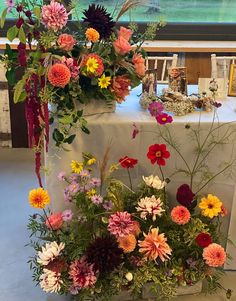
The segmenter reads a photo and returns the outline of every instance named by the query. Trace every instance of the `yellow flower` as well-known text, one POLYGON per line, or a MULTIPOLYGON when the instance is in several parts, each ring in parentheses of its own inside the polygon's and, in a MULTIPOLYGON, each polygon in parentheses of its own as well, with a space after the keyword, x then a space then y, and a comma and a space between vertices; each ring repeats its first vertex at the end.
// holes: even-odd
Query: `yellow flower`
POLYGON ((46 205, 50 203, 50 198, 48 192, 42 188, 36 188, 38 189, 33 189, 29 192, 29 196, 28 197, 30 205, 35 208, 44 209, 46 205))
POLYGON ((92 165, 96 163, 96 158, 92 158, 88 160, 87 163, 88 165, 92 165))
POLYGON ((111 83, 111 77, 109 76, 106 77, 104 73, 98 80, 98 86, 101 88, 107 88, 111 83))
POLYGON ((83 169, 83 163, 81 163, 75 160, 72 160, 71 164, 70 165, 72 169, 73 172, 76 173, 80 173, 83 169))
POLYGON ((98 31, 93 28, 88 28, 85 33, 86 38, 90 41, 94 43, 98 41, 100 37, 100 35, 98 31))
POLYGON ((119 164, 112 164, 109 169, 109 172, 112 173, 117 170, 119 169, 119 164))
POLYGON ((87 71, 87 72, 94 73, 95 73, 99 66, 98 61, 95 59, 97 58, 91 57, 89 58, 88 59, 86 63, 87 71))
POLYGON ((214 216, 218 216, 218 215, 221 211, 222 202, 215 196, 211 194, 208 194, 206 198, 205 197, 201 199, 201 201, 199 204, 199 208, 202 209, 202 213, 205 217, 206 216, 210 218, 213 218, 214 216))
POLYGON ((95 189, 91 189, 91 190, 87 192, 87 196, 90 197, 94 196, 96 194, 96 190, 95 189))

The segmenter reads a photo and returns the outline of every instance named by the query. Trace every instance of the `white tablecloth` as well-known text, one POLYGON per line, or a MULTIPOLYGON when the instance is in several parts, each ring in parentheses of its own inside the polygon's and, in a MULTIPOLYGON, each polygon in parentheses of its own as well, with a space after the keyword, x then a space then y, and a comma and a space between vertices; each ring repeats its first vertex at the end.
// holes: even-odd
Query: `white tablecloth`
MULTIPOLYGON (((154 168, 150 163, 146 156, 148 148, 151 144, 164 142, 157 136, 157 124, 154 118, 151 117, 149 113, 140 107, 138 94, 140 94, 140 88, 138 87, 131 92, 131 94, 124 103, 117 105, 117 109, 115 113, 111 113, 91 116, 87 118, 89 123, 90 135, 87 135, 78 130, 76 139, 68 149, 72 150, 68 152, 56 150, 52 141, 46 158, 46 162, 49 173, 47 180, 47 186, 52 198, 52 209, 56 211, 66 208, 63 198, 63 184, 57 180, 57 176, 60 171, 70 171, 70 164, 71 160, 81 160, 81 154, 83 151, 93 153, 97 158, 101 158, 108 144, 112 142, 112 150, 110 158, 110 163, 115 163, 122 157, 126 155, 135 158, 139 160, 139 166, 131 170, 132 176, 136 184, 141 180, 141 175, 149 175, 153 173, 154 168), (134 139, 132 139, 132 126, 134 122, 140 130, 140 134, 134 139)), ((176 141, 182 146, 182 152, 187 160, 191 162, 193 155, 194 145, 188 137, 189 132, 184 125, 197 126, 201 114, 201 130, 207 130, 212 122, 213 113, 201 112, 195 112, 182 117, 174 117, 174 121, 170 126, 171 131, 173 131, 176 141)), ((204 191, 215 194, 224 202, 230 213, 224 221, 223 225, 224 233, 229 233, 231 239, 236 243, 236 217, 234 220, 233 213, 236 209, 235 192, 235 178, 230 179, 223 174, 214 180, 214 183, 204 191)), ((229 98, 223 102, 223 106, 219 109, 217 118, 220 123, 232 122, 236 120, 236 98, 229 98)), ((209 161, 209 166, 214 170, 218 163, 222 162, 222 158, 228 159, 233 151, 233 143, 220 147, 214 154, 209 161)), ((174 151, 169 147, 171 154, 171 158, 167 161, 167 165, 163 168, 165 176, 169 176, 176 167, 182 167, 182 163, 176 155, 174 151)), ((175 200, 175 195, 177 187, 184 183, 188 183, 181 173, 170 182, 168 190, 173 203, 175 200)), ((234 259, 226 268, 231 269, 236 269, 236 249, 228 244, 227 247, 234 259)), ((124 170, 117 171, 117 176, 123 180, 128 182, 124 170)), ((236 128, 236 123, 231 125, 236 128)))

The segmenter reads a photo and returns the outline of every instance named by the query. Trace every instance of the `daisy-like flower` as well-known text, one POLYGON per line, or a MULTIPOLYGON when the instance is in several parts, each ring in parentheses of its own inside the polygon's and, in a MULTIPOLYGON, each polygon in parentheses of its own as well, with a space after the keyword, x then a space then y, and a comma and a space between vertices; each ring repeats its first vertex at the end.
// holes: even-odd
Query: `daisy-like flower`
POLYGON ((96 54, 92 53, 90 54, 88 54, 83 61, 82 66, 83 67, 85 67, 85 75, 87 74, 91 76, 100 76, 103 74, 104 68, 103 62, 100 56, 96 54))
POLYGON ((98 63, 96 59, 92 57, 90 59, 89 57, 86 63, 87 71, 87 72, 94 73, 95 73, 98 68, 98 63))
POLYGON ((208 194, 207 197, 203 197, 200 202, 199 204, 199 208, 202 210, 202 214, 212 219, 213 217, 218 216, 221 212, 222 203, 219 198, 211 194, 208 194))
POLYGON ((97 178, 93 177, 95 178, 92 178, 90 182, 91 186, 96 187, 100 187, 101 183, 101 179, 97 178))
POLYGON ((64 249, 65 245, 64 243, 60 243, 58 246, 58 242, 54 241, 50 243, 46 243, 46 245, 42 247, 42 251, 39 251, 38 254, 37 262, 41 265, 46 266, 61 254, 61 251, 64 249))
POLYGON ((163 204, 160 198, 157 198, 153 195, 154 196, 150 197, 141 198, 139 202, 138 203, 138 207, 136 207, 137 211, 140 212, 141 212, 140 217, 146 220, 148 215, 151 216, 152 216, 153 221, 155 221, 157 216, 161 216, 164 211, 163 207, 162 209, 163 204))
POLYGON ((102 206, 103 206, 103 208, 107 211, 108 211, 112 210, 113 206, 113 205, 112 201, 105 201, 102 206))
POLYGON ((189 222, 191 215, 188 209, 184 206, 177 206, 173 208, 171 212, 171 217, 172 221, 178 224, 179 225, 183 225, 189 222))
POLYGON ((204 247, 203 254, 203 259, 207 262, 205 263, 211 267, 217 267, 221 266, 225 263, 226 259, 226 253, 223 247, 218 244, 214 243, 212 243, 205 248, 204 247))
POLYGON ((44 209, 46 205, 50 203, 50 198, 48 192, 42 188, 36 188, 38 189, 33 189, 29 192, 29 196, 28 197, 30 205, 35 208, 44 209))
POLYGON ((56 32, 61 29, 65 26, 68 20, 68 14, 65 7, 63 5, 56 1, 52 0, 49 5, 43 5, 42 10, 41 20, 42 24, 46 26, 47 28, 52 30, 55 32, 56 32))
POLYGON ((151 115, 151 116, 156 117, 160 114, 161 114, 164 109, 164 106, 159 102, 153 102, 149 105, 148 109, 151 115))
POLYGON ((59 181, 65 181, 66 177, 66 172, 62 171, 58 174, 58 176, 57 177, 59 181))
POLYGON ((99 195, 96 195, 96 194, 92 196, 91 199, 92 202, 97 205, 101 204, 103 201, 103 197, 99 195))
POLYGON ((74 182, 72 182, 68 187, 69 193, 72 195, 76 194, 79 190, 79 188, 80 188, 78 183, 74 182))
POLYGON ((116 213, 111 215, 109 219, 108 230, 109 232, 118 238, 120 237, 124 237, 125 236, 133 233, 134 229, 134 225, 132 219, 131 214, 125 211, 126 212, 116 212, 116 213))
POLYGON ((163 114, 160 114, 156 116, 156 120, 159 124, 164 125, 162 124, 172 123, 173 119, 172 116, 169 115, 165 113, 161 113, 163 114))
POLYGON ((61 274, 47 269, 43 269, 43 273, 40 277, 40 285, 43 290, 48 293, 58 293, 60 290, 63 283, 62 279, 60 278, 61 274))
POLYGON ((87 163, 89 166, 95 164, 96 164, 97 161, 96 158, 92 158, 88 160, 87 163))
POLYGON ((170 155, 169 151, 167 151, 166 146, 165 144, 154 144, 149 147, 149 152, 148 150, 147 156, 150 160, 152 164, 153 164, 157 163, 159 166, 165 166, 165 159, 167 159, 171 156, 170 155))
POLYGON ((91 198, 92 197, 95 195, 96 195, 96 190, 94 189, 90 189, 92 190, 87 191, 86 195, 91 198))
POLYGON ((62 213, 62 217, 63 221, 67 222, 72 220, 73 216, 73 214, 72 210, 68 209, 66 211, 65 209, 62 213))
POLYGON ((159 234, 159 229, 157 228, 152 228, 148 234, 144 234, 145 238, 143 241, 139 241, 139 245, 140 247, 139 252, 143 253, 145 258, 152 260, 156 260, 158 257, 163 262, 167 260, 171 254, 172 251, 170 247, 167 243, 167 239, 163 233, 159 234))
POLYGON ((154 176, 152 175, 148 177, 142 177, 147 186, 154 188, 158 190, 162 189, 168 184, 164 181, 160 181, 162 180, 157 176, 154 176))
POLYGON ((137 243, 135 236, 133 234, 129 234, 129 235, 122 237, 118 239, 119 246, 122 250, 123 248, 124 253, 129 253, 133 251, 134 251, 135 248, 137 243))
POLYGON ((75 260, 70 266, 70 268, 69 275, 73 282, 73 286, 78 289, 83 289, 91 287, 96 283, 97 279, 93 268, 93 264, 89 264, 86 260, 85 257, 84 257, 79 260, 75 260))
POLYGON ((8 11, 7 9, 8 13, 12 11, 12 10, 15 5, 14 0, 5 0, 6 5, 8 9, 8 11))
POLYGON ((111 84, 111 76, 106 76, 104 73, 98 80, 98 86, 102 89, 106 88, 105 89, 111 84))
POLYGON ((89 171, 87 170, 82 170, 79 174, 80 177, 85 179, 86 178, 87 179, 91 177, 89 176, 91 176, 89 171))
POLYGON ((78 173, 79 174, 83 169, 83 163, 80 162, 75 160, 72 160, 70 165, 72 170, 74 173, 78 173))
POLYGON ((90 27, 90 28, 87 29, 85 33, 85 35, 88 41, 95 43, 96 42, 99 40, 100 36, 99 32, 95 29, 90 27))

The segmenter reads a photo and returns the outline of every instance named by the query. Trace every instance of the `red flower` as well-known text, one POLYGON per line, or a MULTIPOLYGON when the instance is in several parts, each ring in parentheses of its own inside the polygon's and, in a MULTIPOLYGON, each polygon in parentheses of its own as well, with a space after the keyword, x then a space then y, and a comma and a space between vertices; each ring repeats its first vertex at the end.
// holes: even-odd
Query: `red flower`
POLYGON ((154 144, 149 147, 149 152, 148 150, 147 156, 150 160, 152 164, 154 164, 156 163, 161 166, 165 166, 165 159, 167 159, 170 157, 170 153, 166 150, 166 145, 164 144, 154 144))
POLYGON ((184 206, 188 208, 191 207, 192 203, 193 203, 193 199, 195 195, 192 191, 189 185, 188 184, 184 184, 180 186, 177 191, 176 198, 178 202, 179 203, 184 206))
POLYGON ((172 123, 173 120, 172 116, 169 115, 165 113, 163 113, 156 116, 156 121, 160 124, 172 123))
POLYGON ((206 233, 202 233, 198 234, 198 235, 195 240, 196 240, 196 242, 198 245, 199 246, 203 248, 207 247, 212 243, 212 239, 210 235, 206 233))
POLYGON ((125 168, 133 168, 138 162, 138 160, 133 158, 131 158, 127 156, 124 156, 126 157, 120 159, 119 161, 122 167, 125 168))

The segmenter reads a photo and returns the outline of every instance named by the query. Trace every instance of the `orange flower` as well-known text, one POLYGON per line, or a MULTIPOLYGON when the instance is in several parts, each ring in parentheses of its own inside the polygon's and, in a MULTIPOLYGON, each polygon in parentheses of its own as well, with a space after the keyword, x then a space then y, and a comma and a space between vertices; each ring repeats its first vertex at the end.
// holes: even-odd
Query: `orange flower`
POLYGON ((135 236, 132 234, 128 234, 130 235, 127 235, 123 237, 119 238, 118 243, 119 243, 119 247, 126 253, 130 253, 130 252, 134 251, 137 242, 135 236))
POLYGON ((90 41, 94 43, 98 41, 100 37, 100 35, 98 31, 93 28, 88 28, 85 33, 86 38, 90 41))
POLYGON ((48 228, 52 228, 52 230, 57 230, 61 228, 63 224, 63 222, 62 213, 60 212, 56 213, 55 213, 49 216, 46 221, 46 225, 48 228))
POLYGON ((118 32, 118 37, 122 37, 128 41, 131 37, 133 33, 132 30, 126 28, 122 26, 121 26, 119 31, 118 32))
POLYGON ((119 37, 118 37, 116 41, 113 42, 113 46, 116 52, 117 53, 121 55, 124 55, 129 52, 132 48, 130 44, 126 39, 121 36, 119 37))
POLYGON ((65 50, 66 51, 71 51, 76 43, 76 41, 73 37, 72 35, 68 34, 61 34, 58 38, 57 42, 61 49, 65 50))
POLYGON ((226 207, 223 205, 222 204, 221 209, 220 215, 223 217, 227 216, 228 215, 228 211, 226 207))
POLYGON ((159 257, 163 262, 168 259, 171 254, 172 251, 170 247, 167 243, 167 239, 165 237, 163 233, 161 234, 158 233, 159 229, 157 228, 153 228, 148 234, 144 234, 145 238, 144 241, 139 241, 139 244, 140 248, 139 252, 143 253, 146 258, 151 260, 155 260, 159 257))
POLYGON ((48 79, 51 84, 56 87, 59 87, 64 88, 69 82, 71 77, 71 73, 68 67, 63 64, 57 63, 56 63, 49 68, 48 75, 48 79))
POLYGON ((132 61, 134 65, 136 73, 141 77, 143 77, 145 74, 145 61, 141 54, 136 54, 138 53, 134 54, 134 57, 133 55, 132 61))
POLYGON ((42 188, 36 188, 38 189, 33 189, 29 192, 29 196, 28 197, 30 205, 35 208, 44 209, 46 205, 50 203, 50 198, 47 191, 42 188))
POLYGON ((134 221, 133 224, 133 233, 136 237, 137 236, 141 233, 140 226, 139 222, 138 221, 134 221))
POLYGON ((210 266, 211 267, 217 267, 221 266, 225 263, 226 259, 226 253, 223 247, 218 244, 214 243, 213 243, 208 246, 209 247, 204 248, 203 253, 203 259, 205 260, 206 264, 210 266))
POLYGON ((120 102, 124 101, 125 97, 129 95, 129 87, 131 84, 131 82, 127 75, 123 75, 121 76, 114 77, 113 82, 111 88, 112 92, 114 92, 116 97, 117 102, 122 103, 120 102))

